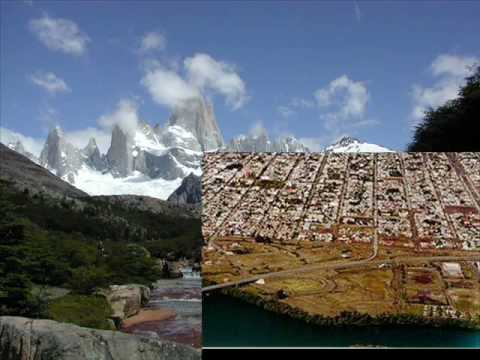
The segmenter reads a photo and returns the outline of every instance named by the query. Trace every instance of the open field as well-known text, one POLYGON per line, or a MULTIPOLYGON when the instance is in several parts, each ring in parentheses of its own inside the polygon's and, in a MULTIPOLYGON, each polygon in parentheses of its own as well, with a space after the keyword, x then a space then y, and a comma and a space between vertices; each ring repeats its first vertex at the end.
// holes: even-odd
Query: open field
POLYGON ((361 313, 375 316, 409 314, 427 318, 470 320, 480 319, 480 153, 324 154, 252 154, 208 153, 204 158, 202 231, 206 240, 203 255, 203 277, 209 285, 204 291, 240 286, 240 292, 285 305, 307 314, 334 317, 344 312, 361 313))

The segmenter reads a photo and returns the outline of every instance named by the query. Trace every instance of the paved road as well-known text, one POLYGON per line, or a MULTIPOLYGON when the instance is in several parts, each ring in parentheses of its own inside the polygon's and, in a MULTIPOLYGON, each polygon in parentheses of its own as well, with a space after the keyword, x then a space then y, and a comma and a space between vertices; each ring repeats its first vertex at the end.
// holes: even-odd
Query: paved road
POLYGON ((382 264, 395 265, 401 263, 413 263, 421 261, 426 261, 430 262, 435 261, 480 261, 480 255, 467 255, 465 256, 437 256, 403 257, 387 260, 378 260, 372 261, 368 259, 350 262, 346 262, 342 260, 319 264, 306 265, 306 266, 294 269, 267 273, 229 282, 205 287, 202 290, 203 293, 224 288, 249 284, 261 279, 266 279, 276 277, 290 276, 310 271, 321 270, 331 270, 348 269, 365 266, 379 266, 382 264))

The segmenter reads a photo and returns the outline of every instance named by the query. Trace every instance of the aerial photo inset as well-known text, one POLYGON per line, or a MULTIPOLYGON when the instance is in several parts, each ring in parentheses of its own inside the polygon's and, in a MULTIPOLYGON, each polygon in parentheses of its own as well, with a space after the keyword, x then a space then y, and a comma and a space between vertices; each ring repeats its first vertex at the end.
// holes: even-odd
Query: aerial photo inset
POLYGON ((478 328, 480 323, 480 153, 206 153, 203 158, 202 201, 202 229, 205 242, 202 269, 205 296, 219 292, 257 305, 265 309, 318 325, 401 325, 449 328, 478 328))

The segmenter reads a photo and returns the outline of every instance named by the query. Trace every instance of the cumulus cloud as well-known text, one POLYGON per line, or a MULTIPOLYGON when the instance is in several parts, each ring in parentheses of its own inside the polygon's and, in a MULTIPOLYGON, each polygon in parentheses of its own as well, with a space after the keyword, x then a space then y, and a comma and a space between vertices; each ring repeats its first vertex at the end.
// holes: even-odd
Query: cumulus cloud
POLYGON ((53 18, 45 14, 40 18, 29 21, 29 28, 44 45, 51 50, 58 51, 71 55, 78 56, 82 55, 86 52, 88 43, 92 40, 82 31, 80 29, 76 23, 68 19, 58 18, 53 18))
POLYGON ((30 76, 30 80, 36 85, 42 88, 51 94, 71 92, 71 90, 64 80, 58 77, 52 72, 37 72, 30 76))
POLYGON ((185 59, 184 64, 189 81, 195 86, 203 90, 210 89, 226 97, 226 102, 235 110, 243 106, 248 98, 246 94, 246 87, 244 82, 237 73, 233 65, 213 59, 209 54, 199 53, 192 57, 185 59))
POLYGON ((224 97, 228 106, 235 110, 243 106, 248 99, 246 92, 246 87, 244 82, 237 73, 234 66, 214 59, 210 56, 206 54, 197 54, 192 57, 186 58, 183 62, 183 69, 180 69, 176 66, 166 66, 157 60, 150 60, 146 62, 144 68, 145 74, 140 83, 146 88, 156 103, 170 107, 174 107, 181 104, 186 101, 204 94, 218 94, 224 97))
POLYGON ((142 37, 140 47, 140 52, 144 52, 143 53, 155 50, 163 50, 165 49, 167 45, 167 41, 166 37, 162 34, 158 32, 148 32, 142 37))
POLYGON ((360 116, 364 115, 369 98, 369 95, 366 87, 363 83, 354 81, 350 79, 345 75, 342 76, 332 81, 327 87, 318 89, 315 93, 315 97, 319 106, 323 108, 334 106, 338 108, 338 115, 346 117, 353 116, 360 116))
POLYGON ((423 117, 426 110, 430 108, 436 108, 457 97, 459 89, 464 82, 465 77, 473 73, 475 64, 479 64, 479 59, 474 57, 444 54, 437 57, 430 66, 430 72, 435 80, 432 86, 426 87, 416 84, 413 85, 411 94, 413 99, 413 105, 412 114, 413 124, 416 124, 423 117))
POLYGON ((118 102, 116 109, 112 113, 105 115, 101 116, 98 120, 98 124, 104 129, 110 131, 116 124, 127 134, 133 135, 137 129, 137 125, 139 121, 138 110, 138 105, 134 101, 127 99, 123 99, 118 102))
POLYGON ((179 75, 175 72, 167 69, 161 66, 147 71, 141 82, 147 89, 155 102, 169 107, 173 107, 182 103, 189 99, 200 96, 199 90, 186 81, 179 75))
POLYGON ((38 157, 40 154, 44 143, 44 139, 42 139, 26 136, 14 131, 4 127, 0 127, 0 142, 6 145, 10 143, 15 143, 19 141, 24 145, 25 150, 33 154, 38 157))

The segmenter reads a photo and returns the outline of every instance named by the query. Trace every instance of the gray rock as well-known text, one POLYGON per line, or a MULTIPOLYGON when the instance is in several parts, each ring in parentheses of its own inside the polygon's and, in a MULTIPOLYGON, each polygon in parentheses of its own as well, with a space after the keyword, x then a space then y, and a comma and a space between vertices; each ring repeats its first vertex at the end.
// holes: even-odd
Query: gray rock
POLYGON ((257 134, 243 135, 238 136, 233 139, 224 150, 228 151, 243 152, 308 152, 309 149, 292 136, 283 137, 276 140, 271 140, 265 130, 261 129, 257 134))
POLYGON ((192 173, 183 179, 183 180, 179 188, 178 188, 169 196, 168 201, 175 204, 180 205, 190 204, 195 205, 200 205, 201 203, 202 192, 201 189, 201 182, 200 177, 196 176, 192 173))
POLYGON ((115 331, 96 330, 50 320, 36 320, 20 317, 0 316, 0 359, 5 360, 156 360, 160 359, 183 360, 198 360, 202 357, 200 351, 186 345, 123 333, 115 331))
POLYGON ((132 154, 133 140, 130 135, 125 133, 118 125, 115 125, 112 130, 111 145, 106 156, 109 168, 113 175, 119 177, 125 177, 131 174, 133 169, 133 156, 132 154))
POLYGON ((166 180, 173 180, 179 178, 183 178, 185 175, 183 169, 179 167, 177 161, 170 151, 158 156, 146 151, 139 151, 134 163, 134 168, 139 171, 147 175, 151 178, 162 178, 166 180))
POLYGON ((150 298, 150 289, 144 285, 132 284, 127 285, 113 285, 106 291, 105 296, 111 307, 113 312, 112 318, 118 323, 119 323, 123 320, 136 314, 140 311, 141 307, 147 303, 150 298))
POLYGON ((83 154, 86 159, 86 164, 91 167, 97 170, 102 171, 106 168, 106 160, 101 154, 97 145, 95 138, 91 137, 87 146, 82 150, 83 154))
POLYGON ((70 183, 74 183, 74 178, 77 171, 83 164, 83 158, 81 152, 65 140, 62 130, 58 127, 55 127, 49 134, 45 144, 40 155, 40 164, 50 170, 54 171, 57 176, 67 179, 70 183))
POLYGON ((195 136, 199 143, 202 151, 212 150, 221 148, 224 143, 223 137, 216 121, 212 104, 201 96, 197 98, 191 99, 176 107, 169 120, 169 126, 178 125, 190 132, 195 136))
POLYGON ((180 147, 194 151, 198 152, 202 151, 202 146, 197 138, 190 130, 185 129, 179 125, 171 125, 161 132, 161 136, 164 146, 173 148, 180 147))

